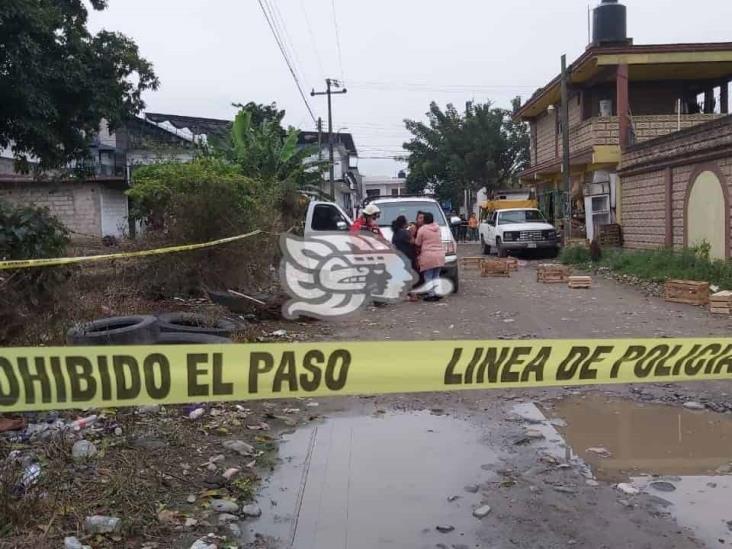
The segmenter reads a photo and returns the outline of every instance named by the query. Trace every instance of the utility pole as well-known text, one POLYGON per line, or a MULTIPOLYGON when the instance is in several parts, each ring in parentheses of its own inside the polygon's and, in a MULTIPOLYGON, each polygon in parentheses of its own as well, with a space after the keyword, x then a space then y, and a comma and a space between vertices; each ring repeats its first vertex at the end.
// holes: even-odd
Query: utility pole
POLYGON ((333 88, 340 88, 341 84, 339 81, 331 79, 326 79, 326 91, 322 92, 317 92, 313 89, 310 96, 327 95, 328 113, 328 132, 329 154, 329 159, 330 167, 329 171, 330 189, 331 196, 334 202, 336 201, 335 190, 334 161, 334 155, 332 107, 332 103, 331 96, 335 94, 343 94, 347 93, 347 88, 337 91, 333 91, 333 88))
POLYGON ((321 161, 322 159, 322 118, 318 117, 317 123, 318 139, 318 160, 321 161))
POLYGON ((571 191, 570 156, 569 121, 568 74, 566 60, 566 55, 562 55, 561 60, 561 113, 562 139, 563 149, 562 168, 563 186, 566 193, 565 216, 565 232, 566 238, 565 245, 569 243, 571 236, 572 204, 571 191))

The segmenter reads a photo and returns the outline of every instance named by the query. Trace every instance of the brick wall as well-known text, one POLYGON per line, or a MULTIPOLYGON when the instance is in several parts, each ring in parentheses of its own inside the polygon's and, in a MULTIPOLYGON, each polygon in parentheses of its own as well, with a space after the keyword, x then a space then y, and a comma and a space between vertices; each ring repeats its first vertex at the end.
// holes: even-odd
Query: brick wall
POLYGON ((554 112, 551 113, 545 112, 535 120, 537 137, 536 156, 536 163, 539 164, 556 158, 556 116, 554 112))
POLYGON ((723 118, 644 142, 629 148, 624 154, 620 167, 622 212, 622 218, 625 246, 629 248, 656 248, 666 244, 666 170, 671 168, 671 240, 674 247, 683 247, 685 243, 685 221, 686 197, 691 178, 699 166, 713 165, 722 175, 722 184, 726 186, 730 197, 732 197, 732 116, 723 118), (709 154, 714 154, 710 161, 709 154))
MULTIPOLYGON (((580 105, 573 99, 570 103, 570 151, 573 153, 585 150, 596 145, 619 145, 619 127, 617 117, 595 117, 582 121, 580 105)), ((537 134, 537 147, 535 164, 561 158, 562 150, 561 137, 557 149, 554 114, 545 113, 534 122, 537 134)), ((647 115, 633 117, 633 125, 635 129, 637 142, 640 143, 666 135, 677 132, 679 125, 678 115, 647 115)), ((718 114, 681 115, 681 130, 712 121, 723 116, 718 114)))
MULTIPOLYGON (((678 115, 633 116, 633 124, 636 131, 637 142, 639 143, 676 132, 679 130, 679 120, 678 115)), ((680 125, 682 130, 720 118, 723 115, 713 114, 695 114, 693 115, 682 115, 680 125)))
POLYGON ((23 205, 29 204, 41 207, 47 207, 66 227, 75 232, 87 235, 101 236, 101 217, 99 196, 100 186, 96 183, 56 183, 19 182, 15 183, 0 183, 0 200, 6 200, 14 204, 23 205))
MULTIPOLYGON (((555 105, 555 111, 542 113, 537 119, 530 123, 535 126, 537 142, 535 158, 535 164, 539 164, 547 161, 561 158, 562 150, 561 136, 557 136, 557 118, 559 114, 560 105, 555 105)), ((570 132, 582 124, 582 112, 579 94, 570 98, 569 109, 570 132)), ((570 151, 576 150, 573 141, 572 133, 570 136, 570 151)))
POLYGON ((664 246, 665 240, 665 170, 660 170, 641 175, 621 178, 622 189, 621 198, 622 222, 625 246, 629 248, 656 248, 664 246))

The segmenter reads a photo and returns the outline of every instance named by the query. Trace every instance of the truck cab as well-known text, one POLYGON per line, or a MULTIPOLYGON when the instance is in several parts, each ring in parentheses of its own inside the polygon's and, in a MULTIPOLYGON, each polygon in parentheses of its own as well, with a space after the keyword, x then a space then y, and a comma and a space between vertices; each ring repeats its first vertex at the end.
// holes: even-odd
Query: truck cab
POLYGON ((510 253, 514 253, 526 251, 543 250, 552 257, 558 256, 560 244, 559 236, 554 226, 549 223, 537 208, 512 208, 510 209, 499 209, 492 212, 490 216, 481 223, 479 227, 480 238, 484 254, 488 255, 493 251, 500 257, 504 257, 510 253))

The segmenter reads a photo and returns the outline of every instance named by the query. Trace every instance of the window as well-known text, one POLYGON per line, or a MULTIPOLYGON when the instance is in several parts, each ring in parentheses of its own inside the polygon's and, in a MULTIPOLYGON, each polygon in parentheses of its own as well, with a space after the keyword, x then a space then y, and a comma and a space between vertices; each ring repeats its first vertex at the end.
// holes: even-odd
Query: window
POLYGON ((542 215, 538 210, 510 210, 501 212, 498 222, 498 225, 516 223, 544 223, 546 221, 542 215))
POLYGON ((378 189, 367 189, 366 193, 368 198, 374 198, 380 196, 380 190, 378 189))
POLYGON ((403 215, 406 217, 408 222, 416 222, 417 212, 429 212, 433 214, 435 222, 441 226, 446 226, 447 222, 443 212, 437 203, 426 201, 413 202, 403 201, 398 202, 377 204, 381 211, 381 215, 379 219, 379 225, 383 227, 388 227, 398 216, 403 215))
POLYGON ((398 188, 394 188, 392 189, 391 190, 391 196, 395 197, 399 196, 399 190, 398 188))
POLYGON ((312 230, 317 231, 336 231, 340 230, 338 226, 339 221, 347 224, 347 221, 336 207, 330 204, 319 204, 314 207, 311 225, 312 230))

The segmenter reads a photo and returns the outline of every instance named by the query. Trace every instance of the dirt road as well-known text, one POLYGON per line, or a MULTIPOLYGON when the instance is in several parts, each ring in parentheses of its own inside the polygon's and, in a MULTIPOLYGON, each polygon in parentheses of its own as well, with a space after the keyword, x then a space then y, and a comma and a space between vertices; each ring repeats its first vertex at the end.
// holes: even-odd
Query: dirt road
MULTIPOLYGON (((723 502, 732 500, 732 387, 727 383, 709 383, 480 392, 323 400, 317 409, 325 420, 284 436, 280 451, 281 463, 259 494, 263 518, 242 525, 252 546, 312 548, 423 547, 452 548, 483 547, 704 547, 732 543, 732 513, 723 502), (683 404, 697 401, 721 412, 687 410, 683 404)), ((629 287, 596 277, 591 290, 571 290, 562 285, 540 285, 535 280, 535 262, 528 262, 509 278, 481 278, 474 272, 462 272, 461 292, 438 303, 407 303, 371 309, 345 322, 281 326, 301 338, 374 341, 415 339, 676 337, 730 334, 732 322, 691 306, 670 304, 629 287)), ((478 255, 478 247, 465 245, 460 253, 478 255)))

